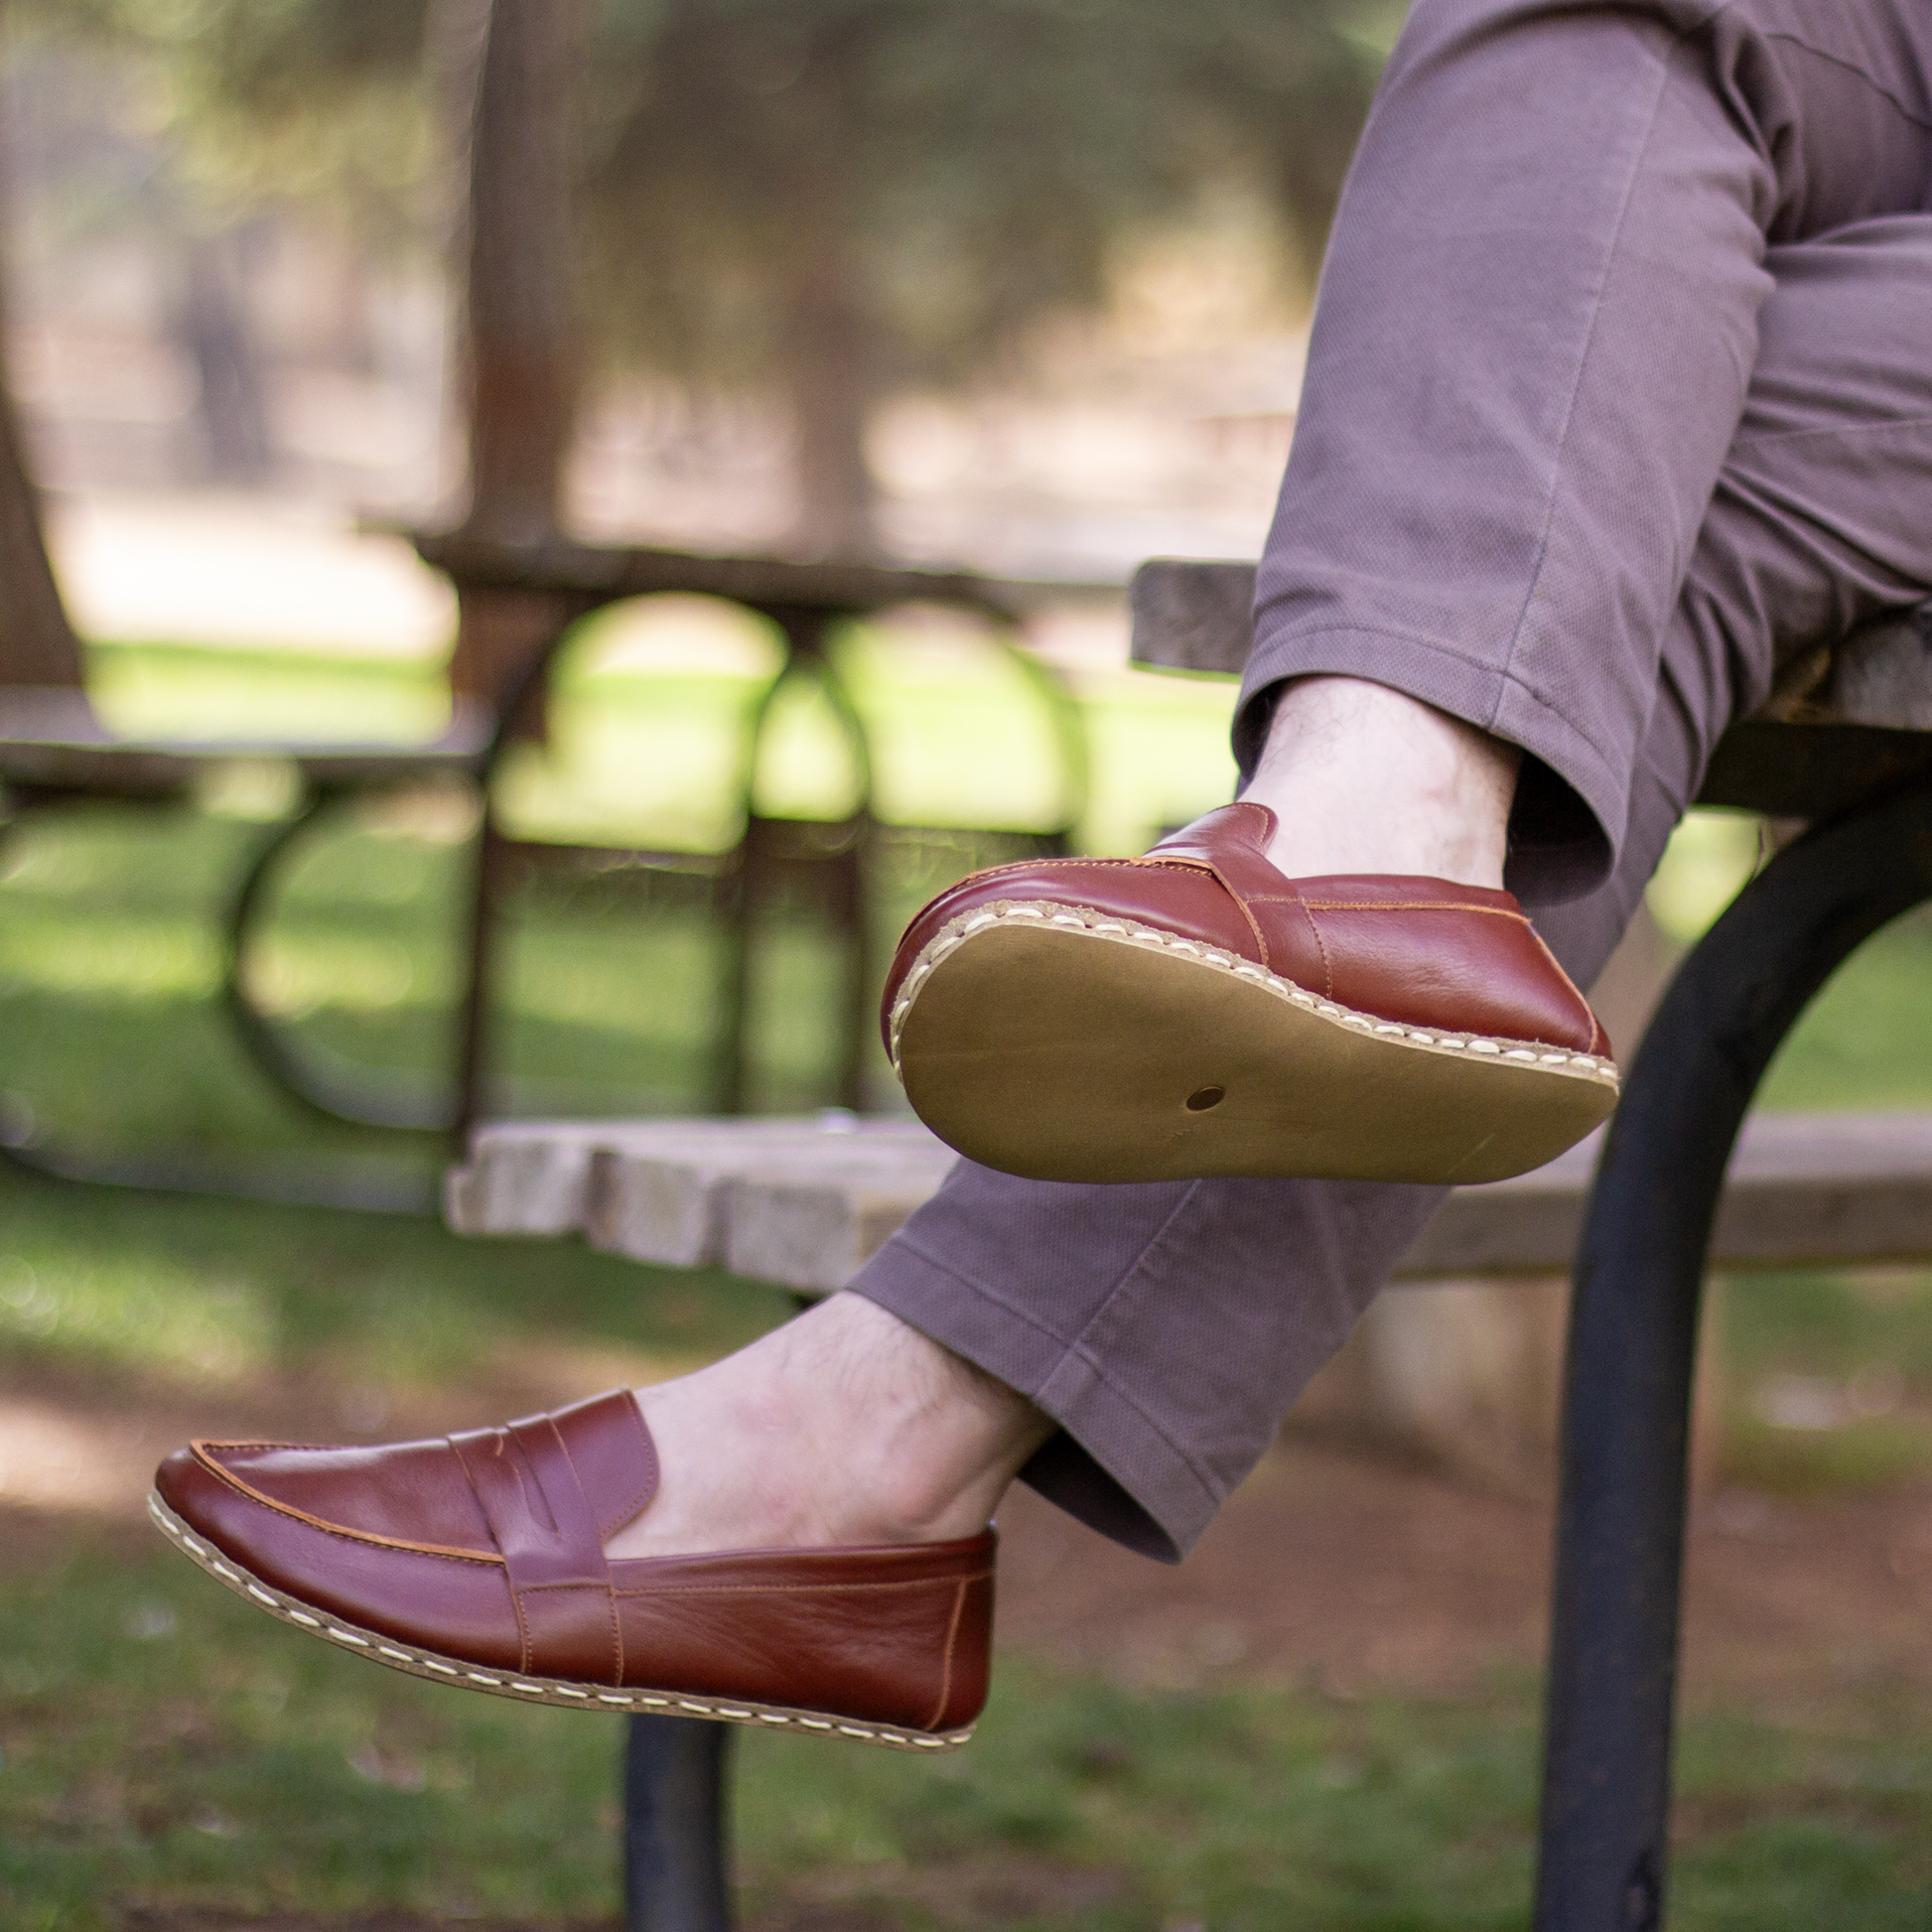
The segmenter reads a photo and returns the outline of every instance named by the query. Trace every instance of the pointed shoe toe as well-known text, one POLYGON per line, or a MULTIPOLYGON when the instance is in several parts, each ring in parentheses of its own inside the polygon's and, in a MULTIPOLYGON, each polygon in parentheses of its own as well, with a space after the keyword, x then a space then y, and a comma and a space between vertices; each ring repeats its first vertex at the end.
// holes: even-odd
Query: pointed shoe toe
POLYGON ((196 1442, 160 1466, 149 1508, 156 1525, 193 1561, 267 1613, 350 1652, 424 1678, 533 1702, 607 1711, 651 1712, 841 1735, 911 1749, 939 1750, 964 1742, 984 1701, 989 1673, 995 1540, 992 1531, 958 1542, 866 1549, 759 1550, 641 1560, 608 1559, 605 1541, 648 1504, 658 1483, 655 1450, 631 1393, 622 1389, 552 1413, 434 1441, 365 1448, 196 1442))
POLYGON ((1070 1181, 1138 1181, 1231 1175, 1463 1183, 1503 1178, 1540 1166, 1583 1138, 1615 1107, 1619 1079, 1604 1033, 1511 895, 1433 879, 1381 876, 1288 879, 1265 858, 1276 820, 1267 807, 1243 802, 1217 809, 1135 860, 1077 859, 1033 861, 974 876, 935 898, 906 928, 888 977, 881 1019, 887 1048, 914 1111, 948 1144, 978 1163, 1023 1176, 1070 1181))

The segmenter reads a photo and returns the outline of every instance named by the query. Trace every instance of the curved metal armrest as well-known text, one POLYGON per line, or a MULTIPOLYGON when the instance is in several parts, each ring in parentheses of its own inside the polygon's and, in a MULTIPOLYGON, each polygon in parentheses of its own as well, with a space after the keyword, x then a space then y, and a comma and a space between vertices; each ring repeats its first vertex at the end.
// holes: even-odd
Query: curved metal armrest
POLYGON ((1809 1002, 1852 951, 1887 921, 1932 897, 1932 788, 1918 788, 1818 827, 1781 851, 1744 890, 1684 963, 1653 1018, 1611 1123, 1577 1262, 1569 1349, 1538 1908, 1538 1932, 1605 1932, 1662 1925, 1690 1407, 1698 1317, 1714 1215, 1735 1136, 1766 1067, 1809 1002))

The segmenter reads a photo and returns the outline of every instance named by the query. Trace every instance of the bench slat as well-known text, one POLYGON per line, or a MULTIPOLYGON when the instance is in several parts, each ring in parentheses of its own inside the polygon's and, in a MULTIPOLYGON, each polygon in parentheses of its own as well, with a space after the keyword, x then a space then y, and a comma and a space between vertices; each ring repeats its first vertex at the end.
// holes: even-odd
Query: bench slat
POLYGON ((168 796, 186 790, 207 765, 268 758, 292 761, 311 783, 359 787, 476 768, 491 743, 494 722, 487 708, 466 698, 455 699, 450 727, 434 742, 396 744, 243 740, 182 741, 116 738, 103 728, 82 694, 62 689, 0 688, 0 779, 26 786, 130 797, 168 796))
MULTIPOLYGON (((938 1186, 955 1157, 916 1121, 825 1118, 495 1123, 478 1130, 470 1162, 447 1177, 446 1210, 451 1227, 463 1234, 557 1236, 581 1231, 599 1249, 668 1266, 726 1265, 741 1274, 805 1294, 826 1294, 841 1286, 938 1186)), ((1714 1267, 1788 1267, 1932 1258, 1932 1114, 1763 1115, 1745 1123, 1710 1250, 1714 1267)), ((1566 1272, 1574 1255, 1599 1142, 1593 1137, 1535 1173, 1453 1192, 1397 1268, 1399 1281, 1566 1272)))

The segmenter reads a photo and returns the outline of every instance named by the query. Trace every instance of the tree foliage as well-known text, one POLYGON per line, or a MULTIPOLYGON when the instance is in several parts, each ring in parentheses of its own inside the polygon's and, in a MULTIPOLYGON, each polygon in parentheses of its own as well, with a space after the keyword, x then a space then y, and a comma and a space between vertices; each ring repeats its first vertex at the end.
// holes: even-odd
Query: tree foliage
MULTIPOLYGON (((578 129, 585 300, 604 352, 673 374, 771 387, 788 398, 799 426, 802 494, 825 508, 821 545, 851 548, 862 539, 867 488, 858 433, 870 404, 897 384, 968 376, 1011 347, 1042 314, 1096 304, 1121 237, 1179 215, 1207 189, 1236 184, 1277 214, 1281 237, 1305 264, 1315 260, 1378 63, 1359 0, 552 0, 589 9, 578 129)), ((331 195, 368 223, 402 219, 431 146, 424 50, 437 47, 439 11, 477 0, 31 0, 47 25, 131 38, 168 66, 180 126, 209 192, 331 195)))
POLYGON ((1102 294, 1111 245, 1127 230, 1181 213, 1204 186, 1236 180, 1261 192, 1299 242, 1317 250, 1374 73, 1374 60, 1339 28, 1329 0, 614 0, 603 19, 589 78, 585 166, 599 296, 624 340, 678 365, 769 370, 781 354, 782 293, 811 279, 815 262, 834 251, 897 375, 962 372, 1050 308, 1088 303, 1102 294))
POLYGON ((365 241, 384 244, 402 240, 418 222, 419 188, 434 145, 423 72, 428 0, 8 0, 19 31, 45 40, 94 43, 150 63, 161 88, 160 120, 170 148, 174 194, 184 213, 215 224, 279 198, 320 205, 349 221, 365 241))

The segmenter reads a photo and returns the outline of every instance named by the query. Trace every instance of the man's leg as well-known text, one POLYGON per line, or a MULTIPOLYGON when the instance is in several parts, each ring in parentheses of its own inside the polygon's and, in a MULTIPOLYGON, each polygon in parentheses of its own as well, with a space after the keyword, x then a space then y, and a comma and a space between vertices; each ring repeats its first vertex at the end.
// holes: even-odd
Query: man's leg
MULTIPOLYGON (((1087 1186, 1024 1181, 967 1164, 835 1301, 716 1370, 644 1394, 666 1462, 664 1500, 611 1547, 619 1554, 707 1547, 729 1521, 750 1537, 802 1541, 962 1534, 1016 1471, 1097 1529, 1158 1558, 1183 1553, 1272 1439, 1286 1408, 1339 1343, 1439 1201, 1438 1189, 1357 1183, 1218 1179, 1157 1185, 1087 1186)), ((1873 220, 1767 252, 1774 289, 1760 316, 1761 356, 1661 649, 1657 691, 1632 776, 1616 871, 1593 895, 1544 911, 1538 923, 1568 970, 1587 985, 1610 955, 1726 721, 1760 700, 1775 660, 1875 613, 1932 595, 1932 368, 1923 320, 1932 310, 1932 214, 1873 220)))
MULTIPOLYGON (((1576 896, 1606 878, 1625 826, 1669 621, 1759 359, 1759 311, 1774 282, 1766 251, 1872 217, 1926 208, 1932 172, 1932 13, 1913 1, 1667 0, 1612 6, 1574 0, 1418 0, 1392 59, 1344 193, 1323 274, 1301 418, 1258 592, 1257 639, 1235 734, 1245 772, 1254 772, 1281 681, 1319 673, 1386 684, 1526 751, 1506 882, 1531 903, 1576 896)), ((1330 759, 1326 803, 1305 785, 1285 792, 1284 871, 1376 870, 1322 865, 1311 833, 1372 822, 1389 771, 1367 727, 1330 759)), ((1268 759, 1251 794, 1275 805, 1268 759)))
MULTIPOLYGON (((1441 1198, 1435 1189, 1305 1181, 1211 1180, 1130 1188, 1030 1183, 966 1164, 859 1277, 855 1288, 1031 1400, 1062 1426, 1025 1468, 1025 1478, 1097 1529, 1153 1556, 1183 1553, 1270 1441, 1289 1405, 1340 1341, 1441 1198)), ((1589 985, 1618 939, 1725 723, 1762 699, 1775 661, 1873 615, 1932 594, 1932 214, 1867 221, 1766 253, 1774 289, 1758 320, 1762 347, 1743 416, 1712 499, 1661 649, 1656 694, 1632 772, 1615 873, 1588 897, 1545 909, 1537 923, 1573 978, 1589 985)))
POLYGON ((1745 404, 1773 248, 1926 206, 1932 171, 1932 15, 1919 0, 1417 0, 1371 113, 1324 267, 1300 424, 1259 585, 1256 642, 1234 731, 1251 808, 1212 813, 1129 869, 1073 860, 988 874, 941 894, 908 927, 887 982, 893 1054, 912 1108, 956 1148, 1004 1172, 1072 1181, 1157 1182, 1208 1173, 1449 1182, 1521 1173, 1581 1138, 1613 1104, 1615 1077, 1586 1004, 1488 886, 1540 905, 1584 896, 1612 874, 1676 597, 1745 404), (1503 879, 1494 878, 1504 801, 1510 834, 1503 879))
MULTIPOLYGON (((1795 20, 1766 34, 1776 4, 1420 0, 1343 210, 1238 735, 1251 770, 1283 682, 1324 676, 1369 683, 1529 754, 1516 791, 1514 871, 1547 903, 1543 930, 1580 981, 1600 968, 1725 722, 1763 691, 1778 653, 1932 587, 1932 400, 1922 319, 1932 311, 1930 14, 1902 0, 1784 1, 1795 20)), ((278 1615, 405 1668, 518 1697, 654 1706, 939 1748, 963 1738, 983 1695, 990 1631, 991 1538, 969 1532, 1016 1470, 1101 1531, 1158 1557, 1181 1554, 1268 1444, 1283 1410, 1343 1335, 1436 1201, 1427 1187, 1233 1179, 1104 1187, 1025 1183, 965 1166, 843 1295, 697 1377, 436 1443, 357 1451, 199 1444, 158 1472, 157 1520, 190 1556, 278 1615)), ((1349 786, 1386 819, 1388 739, 1363 713, 1322 727, 1332 769, 1311 792, 1301 837, 1349 786)), ((1296 787, 1306 760, 1287 756, 1260 778, 1296 787)), ((1451 732, 1449 762, 1492 754, 1451 732)))
MULTIPOLYGON (((1530 887, 1562 888, 1617 854, 1607 881, 1538 920, 1571 976, 1588 985, 1613 947, 1725 723, 1762 698, 1779 655, 1932 590, 1932 387, 1922 318, 1932 311, 1932 216, 1866 217, 1873 203, 1921 207, 1932 156, 1920 12, 1857 4, 1797 24, 1864 37, 1884 60, 1786 37, 1772 7, 1529 8, 1483 0, 1421 0, 1352 177, 1325 279, 1304 414, 1264 576, 1262 623, 1242 724, 1255 737, 1264 694, 1286 676, 1338 671, 1367 677, 1526 744, 1543 774, 1520 788, 1515 858, 1530 887), (1469 684, 1452 680, 1484 653, 1501 660, 1469 684), (1830 218, 1842 225, 1815 240, 1783 235, 1830 218)), ((1222 1180, 1104 1187, 1026 1182, 964 1164, 854 1286, 1060 1425, 1025 1467, 1027 1479, 1109 1536, 1170 1559, 1190 1545, 1434 1209, 1435 1190, 1359 1183, 1222 1180)), ((984 1401, 957 1449, 977 1486, 1028 1449, 1032 1419, 984 1401)), ((1369 743, 1346 821, 1373 814, 1388 748, 1369 743)), ((789 1383, 781 1355, 850 1318, 835 1303, 758 1364, 789 1383)), ((894 1453, 854 1433, 840 1453, 853 1467, 894 1453)))

